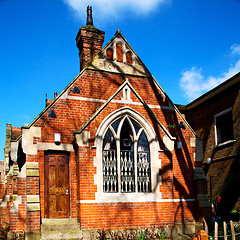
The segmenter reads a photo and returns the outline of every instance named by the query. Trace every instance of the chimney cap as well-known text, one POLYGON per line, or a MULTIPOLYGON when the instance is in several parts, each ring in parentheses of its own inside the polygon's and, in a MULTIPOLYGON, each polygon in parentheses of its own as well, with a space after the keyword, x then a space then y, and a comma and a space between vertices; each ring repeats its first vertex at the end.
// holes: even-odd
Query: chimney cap
POLYGON ((93 26, 92 10, 92 6, 88 6, 87 9, 87 24, 85 25, 89 25, 93 26))

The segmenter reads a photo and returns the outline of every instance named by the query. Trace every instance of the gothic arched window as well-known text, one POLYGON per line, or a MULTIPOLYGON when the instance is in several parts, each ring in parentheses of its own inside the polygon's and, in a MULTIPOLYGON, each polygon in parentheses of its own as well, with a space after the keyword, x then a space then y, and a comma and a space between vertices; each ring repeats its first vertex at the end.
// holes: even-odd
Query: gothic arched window
POLYGON ((130 117, 127 116, 120 118, 111 124, 108 128, 103 140, 102 158, 103 174, 103 192, 123 192, 127 193, 132 192, 151 192, 151 177, 150 154, 149 143, 143 127, 130 117))

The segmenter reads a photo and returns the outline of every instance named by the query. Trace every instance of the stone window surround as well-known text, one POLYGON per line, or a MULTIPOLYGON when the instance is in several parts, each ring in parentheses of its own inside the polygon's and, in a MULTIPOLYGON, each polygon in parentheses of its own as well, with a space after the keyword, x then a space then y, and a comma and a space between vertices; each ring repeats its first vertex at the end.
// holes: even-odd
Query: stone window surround
MULTIPOLYGON (((109 129, 111 133, 114 138, 116 145, 116 156, 115 154, 118 163, 117 166, 116 175, 118 179, 117 182, 118 184, 117 191, 114 192, 121 191, 122 177, 121 162, 121 158, 120 154, 121 150, 120 149, 121 135, 123 127, 125 121, 127 121, 132 131, 133 142, 132 146, 134 150, 133 151, 133 155, 134 155, 133 159, 133 163, 134 175, 131 175, 132 176, 130 177, 134 176, 133 180, 134 182, 134 186, 132 190, 127 190, 124 192, 140 192, 142 191, 138 190, 138 168, 137 164, 138 160, 138 154, 139 150, 138 149, 138 145, 140 137, 143 132, 145 133, 144 129, 140 126, 139 125, 140 128, 137 133, 135 128, 133 125, 133 119, 127 115, 123 116, 115 120, 120 120, 120 121, 115 132, 114 128, 111 124, 108 129, 109 129)), ((144 187, 145 191, 143 190, 142 192, 151 192, 151 190, 146 190, 144 187)), ((104 140, 106 136, 104 134, 104 140)), ((103 191, 107 193, 107 190, 103 191)), ((149 157, 150 162, 151 164, 151 160, 149 157)), ((151 182, 150 180, 150 184, 151 186, 151 182)), ((129 178, 130 176, 130 175, 128 175, 129 178)), ((151 172, 150 175, 151 177, 151 172)), ((127 184, 129 183, 128 181, 127 184)))
POLYGON ((159 170, 161 167, 161 161, 158 156, 160 150, 157 138, 153 128, 144 117, 134 110, 125 106, 124 108, 115 111, 109 115, 103 120, 98 129, 95 140, 96 152, 96 156, 94 159, 94 165, 97 169, 97 172, 94 177, 94 181, 97 186, 97 191, 95 197, 95 202, 135 202, 158 201, 161 199, 161 194, 159 190, 159 185, 161 184, 159 180, 159 170), (120 193, 122 192, 114 193, 109 193, 103 192, 103 185, 102 162, 102 149, 103 139, 108 128, 114 121, 121 117, 124 117, 127 116, 131 118, 144 128, 147 137, 149 142, 150 153, 151 165, 151 174, 152 192, 148 193, 140 193, 136 192, 128 193, 120 193))

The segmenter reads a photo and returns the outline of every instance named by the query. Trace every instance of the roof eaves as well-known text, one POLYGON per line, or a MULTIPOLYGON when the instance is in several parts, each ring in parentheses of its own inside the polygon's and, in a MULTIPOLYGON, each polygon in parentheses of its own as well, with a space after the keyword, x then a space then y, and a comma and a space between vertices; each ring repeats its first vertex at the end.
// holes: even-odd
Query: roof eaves
MULTIPOLYGON (((43 111, 27 126, 23 126, 20 128, 24 129, 28 129, 39 119, 51 108, 54 104, 67 90, 85 71, 91 64, 92 66, 92 62, 96 59, 100 57, 102 53, 110 44, 116 37, 119 32, 124 39, 125 39, 120 32, 121 31, 117 31, 113 38, 108 42, 105 46, 92 60, 74 79, 67 85, 49 105, 47 105, 43 111)), ((13 141, 17 141, 23 136, 21 135, 15 140, 13 141)))
POLYGON ((139 100, 147 110, 152 117, 156 120, 160 127, 161 127, 171 140, 176 140, 176 138, 171 135, 159 120, 155 114, 148 105, 141 97, 131 85, 132 84, 128 83, 129 86, 134 93, 137 97, 139 100))
POLYGON ((10 141, 12 142, 18 142, 22 137, 22 135, 20 135, 17 139, 13 140, 10 141))
MULTIPOLYGON (((92 60, 75 78, 63 89, 60 93, 38 116, 27 126, 22 126, 22 129, 28 129, 44 114, 51 108, 54 104, 67 90, 85 71, 91 64, 92 66, 92 62, 96 59, 100 57, 102 53, 108 46, 113 40, 116 36, 118 32, 117 30, 117 32, 114 36, 105 46, 92 60)), ((16 141, 22 136, 21 134, 18 139, 14 140, 16 141)))
POLYGON ((233 76, 216 87, 209 91, 204 94, 190 103, 186 105, 186 109, 189 110, 199 105, 205 101, 215 96, 221 92, 225 90, 235 84, 239 82, 240 82, 240 72, 239 72, 233 76))
POLYGON ((29 129, 37 120, 51 108, 54 104, 67 90, 79 77, 84 71, 87 68, 84 68, 71 82, 66 86, 68 87, 63 88, 65 89, 61 91, 56 98, 52 100, 52 102, 48 105, 47 106, 31 123, 27 126, 22 126, 22 129, 29 129))
POLYGON ((118 33, 123 39, 131 50, 137 57, 140 62, 144 67, 144 69, 145 67, 147 71, 150 76, 152 76, 152 75, 149 70, 138 55, 131 46, 125 38, 120 31, 115 34, 117 34, 118 33))
MULTIPOLYGON (((31 128, 31 126, 47 112, 54 104, 67 90, 83 73, 86 69, 88 67, 85 67, 69 84, 65 87, 51 103, 47 105, 47 106, 28 126, 22 126, 21 129, 27 129, 31 128)), ((22 135, 20 135, 16 140, 12 140, 15 142, 19 141, 22 137, 22 135)))
POLYGON ((171 103, 174 109, 179 115, 182 119, 182 120, 185 124, 195 136, 196 137, 198 138, 197 134, 195 132, 187 121, 183 116, 179 110, 168 96, 159 84, 153 76, 153 79, 155 83, 166 96, 171 103))

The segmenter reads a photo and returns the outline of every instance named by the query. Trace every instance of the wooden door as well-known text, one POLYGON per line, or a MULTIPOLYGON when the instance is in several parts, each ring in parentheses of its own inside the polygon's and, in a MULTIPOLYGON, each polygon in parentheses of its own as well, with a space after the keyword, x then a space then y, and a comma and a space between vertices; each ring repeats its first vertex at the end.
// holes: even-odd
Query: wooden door
POLYGON ((65 218, 69 217, 69 198, 70 200, 69 191, 69 156, 65 153, 48 152, 45 156, 45 217, 50 218, 65 218))

